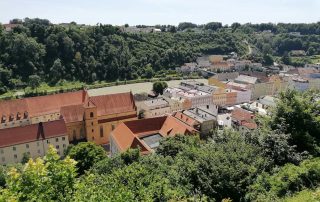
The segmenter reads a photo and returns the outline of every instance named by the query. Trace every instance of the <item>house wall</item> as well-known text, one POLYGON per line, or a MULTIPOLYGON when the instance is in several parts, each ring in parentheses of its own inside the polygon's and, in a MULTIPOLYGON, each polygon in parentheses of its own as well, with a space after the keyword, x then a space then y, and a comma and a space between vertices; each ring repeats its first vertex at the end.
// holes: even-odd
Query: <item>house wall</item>
POLYGON ((172 111, 170 107, 169 106, 167 107, 159 108, 150 110, 146 110, 145 114, 145 118, 150 118, 154 117, 161 116, 167 113, 172 113, 172 111))
POLYGON ((132 112, 121 113, 117 114, 113 114, 105 116, 102 116, 98 117, 98 124, 96 128, 97 132, 96 137, 94 142, 97 144, 101 145, 102 144, 109 144, 110 140, 110 137, 111 133, 118 125, 119 124, 126 121, 136 120, 137 118, 137 113, 136 111, 132 111, 132 112))
POLYGON ((227 93, 226 94, 226 105, 232 105, 236 104, 237 98, 237 92, 229 92, 227 93))
POLYGON ((269 82, 265 83, 260 83, 254 84, 252 91, 252 99, 257 99, 262 96, 269 95, 273 95, 273 87, 274 83, 272 82, 269 82))
POLYGON ((209 120, 202 122, 200 126, 200 130, 202 134, 208 134, 211 130, 215 129, 217 124, 216 120, 209 120))
POLYGON ((211 95, 206 95, 204 96, 197 96, 190 98, 189 98, 192 104, 193 109, 195 107, 197 107, 206 105, 210 105, 213 104, 212 97, 211 95))
POLYGON ((60 112, 54 112, 56 113, 51 113, 38 116, 31 117, 31 124, 36 124, 42 122, 46 122, 55 120, 59 120, 60 118, 60 112))
POLYGON ((120 152, 120 149, 119 149, 117 144, 115 140, 112 135, 111 133, 110 138, 110 151, 111 155, 114 155, 120 152))
POLYGON ((236 104, 245 103, 250 102, 251 98, 252 91, 250 90, 246 90, 244 91, 238 91, 237 93, 236 104))
POLYGON ((86 134, 85 125, 83 121, 79 121, 81 122, 66 123, 67 132, 68 136, 70 142, 78 140, 81 140, 86 138, 86 134))
POLYGON ((66 134, 62 134, 62 135, 58 137, 50 138, 43 140, 39 140, 31 142, 13 145, 5 147, 0 148, 0 164, 3 165, 7 164, 20 163, 23 157, 24 153, 29 153, 32 158, 34 158, 41 157, 45 155, 49 147, 49 145, 53 145, 56 148, 59 155, 63 156, 64 152, 64 150, 68 148, 69 142, 68 137, 66 134))
POLYGON ((220 106, 222 106, 226 105, 226 98, 227 100, 226 95, 227 97, 226 93, 224 89, 219 89, 221 90, 218 90, 212 94, 213 104, 220 106))
POLYGON ((27 118, 28 119, 23 119, 11 121, 7 121, 3 123, 0 124, 0 129, 9 128, 15 127, 19 127, 23 126, 28 125, 32 122, 29 121, 31 120, 27 118))

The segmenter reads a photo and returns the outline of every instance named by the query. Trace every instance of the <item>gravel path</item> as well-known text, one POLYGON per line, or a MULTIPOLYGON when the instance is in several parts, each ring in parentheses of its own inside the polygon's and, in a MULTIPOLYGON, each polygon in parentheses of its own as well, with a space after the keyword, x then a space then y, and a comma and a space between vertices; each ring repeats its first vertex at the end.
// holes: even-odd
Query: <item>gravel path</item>
MULTIPOLYGON (((119 93, 128 92, 132 91, 133 94, 145 92, 149 93, 152 89, 152 82, 147 82, 145 83, 139 83, 123 85, 94 89, 89 90, 88 92, 90 96, 95 96, 102 95, 119 93)), ((170 81, 167 81, 169 87, 173 87, 179 85, 179 83, 182 81, 180 80, 174 80, 170 81)), ((208 80, 206 79, 195 79, 195 80, 203 83, 208 84, 208 80)))

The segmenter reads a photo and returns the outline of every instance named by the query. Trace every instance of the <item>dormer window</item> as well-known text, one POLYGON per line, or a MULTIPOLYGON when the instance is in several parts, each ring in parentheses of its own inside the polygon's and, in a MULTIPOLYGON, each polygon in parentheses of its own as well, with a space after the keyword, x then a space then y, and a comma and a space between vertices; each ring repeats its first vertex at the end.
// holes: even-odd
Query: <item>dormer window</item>
POLYGON ((13 121, 14 119, 14 114, 10 114, 9 121, 13 121))
POLYGON ((6 117, 7 116, 3 115, 2 114, 1 123, 5 123, 6 121, 6 117))
POLYGON ((21 115, 19 111, 17 114, 17 119, 18 121, 21 117, 21 115))
POLYGON ((28 112, 26 110, 24 113, 24 119, 28 118, 28 112))

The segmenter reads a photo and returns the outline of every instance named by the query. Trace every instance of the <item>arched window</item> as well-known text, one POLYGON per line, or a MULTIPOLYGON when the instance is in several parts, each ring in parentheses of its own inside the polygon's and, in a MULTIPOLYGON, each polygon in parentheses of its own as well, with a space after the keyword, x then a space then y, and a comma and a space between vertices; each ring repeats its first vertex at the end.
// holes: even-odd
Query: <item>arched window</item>
POLYGON ((94 113, 92 112, 90 112, 90 116, 91 118, 94 117, 94 113))

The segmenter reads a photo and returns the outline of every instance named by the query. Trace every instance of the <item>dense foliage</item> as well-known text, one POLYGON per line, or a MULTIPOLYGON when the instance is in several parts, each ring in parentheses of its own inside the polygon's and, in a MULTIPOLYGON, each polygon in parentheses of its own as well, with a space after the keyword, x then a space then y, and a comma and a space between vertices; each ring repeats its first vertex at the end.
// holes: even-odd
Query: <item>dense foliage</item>
MULTIPOLYGON (((239 56, 246 57, 255 61, 262 62, 266 65, 271 65, 274 60, 273 56, 281 57, 278 62, 295 65, 302 65, 311 62, 310 58, 291 58, 289 51, 294 50, 304 50, 309 56, 320 54, 320 23, 308 24, 243 24, 235 23, 230 26, 223 26, 218 22, 211 22, 204 25, 198 25, 186 22, 181 23, 177 26, 155 26, 163 31, 159 33, 132 33, 123 31, 123 27, 119 27, 108 25, 85 26, 74 23, 59 25, 54 25, 47 20, 26 18, 25 20, 13 20, 12 23, 20 24, 11 31, 7 31, 0 25, 0 94, 10 89, 22 88, 28 86, 35 89, 42 81, 54 85, 61 80, 85 82, 127 80, 142 78, 151 78, 155 76, 165 76, 167 72, 186 62, 195 61, 198 56, 209 54, 227 54, 231 52, 237 52, 239 56), (301 35, 295 35, 290 32, 300 32, 301 35), (248 51, 248 46, 251 46, 253 51, 248 51)), ((141 28, 147 27, 141 24, 141 28)))
POLYGON ((168 87, 168 84, 166 82, 162 81, 158 81, 154 83, 153 84, 153 91, 157 94, 161 94, 162 96, 164 89, 168 87))
POLYGON ((0 69, 1 91, 27 86, 36 87, 40 77, 41 81, 54 84, 61 80, 92 82, 105 80, 109 81, 137 79, 138 77, 149 78, 153 77, 155 72, 161 73, 181 65, 186 62, 193 61, 201 54, 225 54, 234 51, 241 53, 245 53, 246 47, 242 42, 242 36, 227 31, 200 33, 186 33, 182 32, 176 33, 167 32, 157 33, 129 33, 122 31, 120 27, 116 27, 109 25, 83 26, 72 23, 68 26, 51 24, 48 20, 26 18, 23 22, 17 21, 22 24, 7 33, 0 25, 0 69), (33 81, 29 84, 29 77, 33 81))

